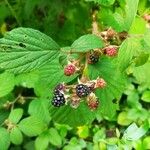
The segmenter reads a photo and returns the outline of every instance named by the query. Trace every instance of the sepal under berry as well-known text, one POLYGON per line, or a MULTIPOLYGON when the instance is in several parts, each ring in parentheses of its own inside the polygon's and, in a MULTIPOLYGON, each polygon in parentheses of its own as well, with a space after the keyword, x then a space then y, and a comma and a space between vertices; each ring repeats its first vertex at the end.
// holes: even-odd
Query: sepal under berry
POLYGON ((87 98, 87 102, 88 106, 90 109, 91 110, 96 110, 97 109, 99 105, 99 101, 95 94, 93 93, 91 93, 87 98))
POLYGON ((74 109, 78 108, 78 107, 80 103, 80 98, 78 96, 74 95, 75 96, 71 96, 70 102, 70 106, 73 108, 76 108, 74 109))

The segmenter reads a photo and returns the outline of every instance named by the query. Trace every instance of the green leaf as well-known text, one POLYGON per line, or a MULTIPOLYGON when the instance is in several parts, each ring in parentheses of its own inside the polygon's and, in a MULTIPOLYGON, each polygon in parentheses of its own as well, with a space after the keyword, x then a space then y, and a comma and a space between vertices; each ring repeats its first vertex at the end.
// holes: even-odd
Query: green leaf
POLYGON ((137 12, 138 6, 138 4, 139 0, 126 0, 126 4, 125 8, 126 16, 124 20, 124 30, 128 31, 130 28, 132 24, 132 22, 133 22, 137 12))
POLYGON ((13 109, 10 113, 9 118, 8 118, 11 122, 16 124, 17 123, 18 123, 21 118, 23 114, 23 109, 19 108, 15 109, 13 109))
POLYGON ((67 145, 62 149, 65 150, 80 150, 88 148, 86 146, 86 145, 85 141, 81 139, 82 140, 77 139, 76 137, 72 137, 68 144, 69 145, 67 145))
POLYGON ((57 84, 63 82, 67 83, 71 81, 76 78, 78 74, 73 75, 69 77, 64 75, 64 71, 62 66, 59 63, 58 59, 56 60, 55 60, 51 62, 46 65, 45 65, 39 69, 39 81, 36 85, 35 87, 35 91, 36 95, 43 97, 50 97, 50 95, 51 95, 54 88, 57 84))
POLYGON ((43 150, 47 149, 49 142, 49 135, 48 131, 46 131, 44 132, 36 138, 35 142, 35 146, 36 150, 43 150))
POLYGON ((107 150, 118 150, 118 146, 116 145, 110 145, 108 143, 107 147, 107 150))
POLYGON ((36 136, 40 134, 46 129, 46 125, 39 119, 33 116, 29 116, 31 117, 28 117, 22 120, 21 121, 18 125, 19 129, 26 135, 32 137, 32 136, 36 136))
POLYGON ((10 140, 13 144, 18 145, 20 145, 21 144, 23 140, 23 136, 21 132, 18 127, 15 127, 11 130, 10 135, 10 140))
POLYGON ((121 70, 125 70, 129 65, 130 64, 133 57, 134 56, 135 56, 139 53, 141 53, 141 50, 140 39, 130 38, 126 39, 121 45, 121 46, 119 50, 118 57, 118 66, 121 70))
POLYGON ((119 113, 117 120, 117 123, 120 125, 124 126, 128 126, 132 121, 132 120, 128 118, 128 113, 126 111, 122 111, 124 112, 119 113))
POLYGON ((140 15, 142 15, 146 12, 145 8, 146 9, 148 2, 147 0, 141 0, 143 1, 140 0, 139 2, 138 11, 140 15))
POLYGON ((101 140, 106 138, 105 129, 103 128, 99 130, 94 134, 93 138, 93 142, 96 143, 101 141, 101 140))
POLYGON ((107 6, 111 5, 116 1, 114 0, 86 0, 87 2, 92 1, 93 1, 101 5, 107 6))
POLYGON ((130 28, 129 33, 130 34, 142 34, 146 32, 146 22, 143 18, 139 17, 136 17, 133 22, 130 28))
POLYGON ((143 65, 138 67, 134 67, 133 70, 133 75, 136 79, 139 84, 144 85, 145 85, 145 86, 150 88, 150 80, 146 80, 149 79, 150 74, 150 70, 147 68, 150 68, 150 62, 149 61, 143 65))
POLYGON ((26 150, 35 150, 35 144, 34 146, 35 140, 31 140, 27 142, 23 145, 23 148, 26 150))
POLYGON ((141 53, 135 60, 135 66, 137 67, 143 65, 148 61, 149 55, 150 54, 141 53))
POLYGON ((20 74, 15 77, 15 83, 16 85, 20 85, 24 87, 30 88, 34 88, 34 87, 38 81, 39 79, 39 72, 36 70, 37 71, 33 71, 28 73, 24 73, 20 74))
POLYGON ((114 13, 111 9, 107 8, 102 8, 102 9, 99 13, 100 19, 102 15, 102 19, 104 22, 104 24, 108 24, 107 25, 112 27, 113 28, 117 31, 120 32, 124 31, 128 31, 130 28, 135 18, 137 11, 138 5, 138 1, 140 0, 125 0, 125 4, 122 5, 123 8, 122 9, 117 8, 115 12, 114 13))
POLYGON ((28 72, 32 70, 40 67, 48 62, 49 62, 56 58, 56 57, 59 53, 59 51, 60 47, 51 38, 44 34, 36 30, 35 30, 28 28, 22 28, 22 27, 13 30, 7 33, 4 37, 5 38, 0 39, 0 68, 8 70, 9 72, 18 73, 28 72))
POLYGON ((8 94, 9 94, 9 91, 10 93, 13 89, 15 85, 14 75, 6 72, 1 74, 0 75, 0 97, 2 97, 8 94))
POLYGON ((86 104, 84 103, 85 102, 81 103, 79 107, 76 109, 72 108, 69 106, 64 106, 58 109, 59 108, 55 108, 51 106, 50 110, 52 118, 53 121, 59 123, 64 124, 68 124, 70 126, 74 127, 86 124, 87 123, 91 124, 90 123, 95 119, 96 114, 95 112, 91 112, 86 104))
POLYGON ((147 29, 147 30, 144 35, 144 37, 141 41, 142 44, 146 51, 147 50, 149 53, 150 51, 150 41, 149 43, 150 35, 150 29, 147 29))
POLYGON ((87 35, 81 36, 81 37, 74 41, 72 45, 71 44, 72 52, 86 52, 92 49, 98 48, 102 48, 104 45, 102 39, 101 39, 95 35, 89 34, 87 35))
POLYGON ((150 91, 144 91, 144 93, 142 95, 141 100, 146 101, 144 102, 149 102, 150 104, 150 91))
POLYGON ((140 108, 137 109, 133 108, 128 110, 128 114, 127 118, 131 119, 131 120, 135 121, 139 120, 144 121, 148 118, 149 115, 147 110, 143 108, 138 109, 140 108))
POLYGON ((139 139, 144 135, 145 135, 149 128, 149 126, 147 122, 145 122, 145 124, 139 128, 138 127, 135 123, 131 124, 125 131, 123 137, 125 139, 126 139, 130 141, 134 141, 139 139))
POLYGON ((103 10, 99 11, 98 15, 101 20, 106 24, 109 26, 110 26, 116 30, 118 32, 119 32, 123 31, 124 21, 124 17, 123 19, 122 15, 117 12, 113 13, 109 8, 100 8, 103 10))
POLYGON ((121 72, 117 69, 117 65, 110 59, 106 57, 101 57, 100 61, 97 64, 93 65, 89 65, 88 70, 89 78, 92 80, 97 79, 97 77, 103 78, 106 82, 107 84, 105 88, 96 90, 96 94, 99 98, 100 102, 100 106, 98 110, 106 117, 109 119, 112 119, 114 116, 116 112, 117 106, 117 104, 113 103, 112 100, 118 99, 121 95, 121 94, 124 90, 126 82, 124 75, 125 74, 119 73, 121 72))
POLYGON ((5 111, 2 109, 0 109, 0 124, 4 124, 2 123, 7 119, 9 115, 9 111, 5 111))
POLYGON ((10 143, 10 139, 8 131, 4 128, 0 128, 0 150, 7 150, 9 147, 10 143))
POLYGON ((37 100, 32 100, 30 104, 29 103, 28 113, 31 115, 36 117, 44 122, 48 124, 51 118, 50 116, 49 109, 49 100, 45 99, 35 99, 37 100))
POLYGON ((49 140, 52 145, 60 147, 62 145, 62 141, 61 137, 58 132, 55 128, 50 128, 49 131, 49 140))
POLYGON ((143 141, 143 145, 145 149, 150 149, 150 141, 149 143, 150 139, 150 136, 146 136, 148 137, 145 137, 143 141))
POLYGON ((79 137, 79 138, 86 139, 89 135, 89 127, 86 125, 78 127, 77 133, 79 137))

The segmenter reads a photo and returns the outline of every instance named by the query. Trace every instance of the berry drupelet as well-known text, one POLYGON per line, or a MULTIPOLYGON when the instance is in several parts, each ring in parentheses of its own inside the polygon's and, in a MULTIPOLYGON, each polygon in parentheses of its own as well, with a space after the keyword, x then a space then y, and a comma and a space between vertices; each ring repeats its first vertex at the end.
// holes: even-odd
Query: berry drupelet
POLYGON ((55 94, 52 100, 52 105, 55 107, 59 107, 64 105, 65 104, 65 100, 64 93, 63 95, 60 91, 59 93, 55 94))
POLYGON ((78 84, 76 87, 76 92, 77 96, 81 98, 81 97, 85 97, 89 95, 91 91, 90 92, 90 88, 86 85, 82 84, 78 84))

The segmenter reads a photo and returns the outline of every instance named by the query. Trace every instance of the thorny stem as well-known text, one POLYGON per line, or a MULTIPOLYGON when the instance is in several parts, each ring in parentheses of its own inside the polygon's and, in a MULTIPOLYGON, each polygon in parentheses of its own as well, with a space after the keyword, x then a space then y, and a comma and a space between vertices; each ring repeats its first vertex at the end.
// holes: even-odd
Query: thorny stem
POLYGON ((14 10, 8 1, 9 0, 5 0, 5 2, 8 6, 12 14, 15 18, 19 26, 21 26, 21 23, 18 18, 14 10))

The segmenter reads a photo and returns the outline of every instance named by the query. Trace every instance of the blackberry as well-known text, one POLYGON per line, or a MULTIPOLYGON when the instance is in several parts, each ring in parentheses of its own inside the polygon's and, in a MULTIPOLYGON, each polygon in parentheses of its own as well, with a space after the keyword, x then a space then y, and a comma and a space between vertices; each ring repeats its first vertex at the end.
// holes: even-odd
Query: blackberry
POLYGON ((57 85, 54 90, 54 94, 59 94, 62 90, 62 93, 65 89, 65 85, 61 83, 57 85))
POLYGON ((64 105, 65 104, 65 100, 64 93, 63 95, 60 91, 59 93, 55 94, 52 100, 52 105, 56 107, 59 107, 64 105))
POLYGON ((99 55, 96 53, 91 53, 88 57, 88 63, 90 64, 94 64, 98 62, 99 60, 99 55))
POLYGON ((86 85, 82 84, 78 84, 76 87, 76 93, 78 97, 85 97, 89 95, 91 91, 90 92, 90 88, 86 85))

